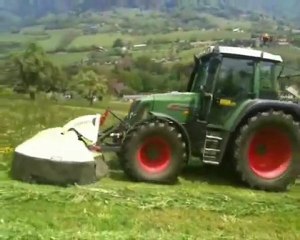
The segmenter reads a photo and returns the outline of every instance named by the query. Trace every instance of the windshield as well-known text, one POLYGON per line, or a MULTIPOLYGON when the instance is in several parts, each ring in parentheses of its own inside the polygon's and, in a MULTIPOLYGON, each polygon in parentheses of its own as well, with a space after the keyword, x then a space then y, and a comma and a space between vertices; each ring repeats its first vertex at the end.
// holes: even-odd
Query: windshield
POLYGON ((191 92, 200 92, 200 87, 206 85, 206 81, 208 76, 209 60, 209 58, 207 57, 201 59, 201 63, 199 67, 199 69, 193 80, 192 86, 191 88, 191 92))

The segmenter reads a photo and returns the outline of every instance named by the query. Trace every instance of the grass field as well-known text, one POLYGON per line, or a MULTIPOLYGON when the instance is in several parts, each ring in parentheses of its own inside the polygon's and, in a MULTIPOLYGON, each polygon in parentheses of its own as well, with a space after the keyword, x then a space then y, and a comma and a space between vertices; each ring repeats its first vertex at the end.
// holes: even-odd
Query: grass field
POLYGON ((81 60, 87 57, 88 53, 89 52, 77 52, 75 53, 65 53, 49 54, 49 56, 50 60, 54 62, 56 64, 62 66, 68 66, 72 64, 81 62, 81 60))
POLYGON ((154 39, 164 41, 174 41, 178 39, 183 40, 188 40, 195 37, 198 41, 203 40, 203 41, 217 39, 233 39, 231 38, 240 39, 247 39, 251 36, 247 33, 234 33, 230 31, 226 31, 175 31, 170 33, 164 34, 149 35, 139 36, 135 36, 127 34, 115 33, 100 34, 81 36, 77 38, 71 43, 70 47, 83 47, 87 46, 96 45, 107 47, 111 47, 113 42, 119 37, 125 41, 130 41, 135 44, 144 43, 150 39, 154 39))
POLYGON ((264 48, 264 51, 270 52, 272 53, 281 55, 283 57, 284 61, 292 61, 294 62, 300 59, 300 49, 296 47, 292 46, 280 46, 276 47, 264 48))
POLYGON ((1 33, 0 37, 0 41, 3 42, 8 42, 12 41, 20 43, 25 43, 34 39, 34 37, 32 36, 20 34, 3 33, 1 33))
MULTIPOLYGON (((242 188, 229 180, 225 180, 215 169, 207 169, 193 163, 181 174, 178 185, 172 186, 165 186, 134 183, 130 182, 118 168, 114 155, 108 155, 112 168, 110 176, 93 185, 81 187, 76 186, 68 188, 48 186, 31 185, 11 180, 9 174, 12 154, 0 154, 0 239, 73 239, 154 239, 255 239, 264 240, 284 239, 293 240, 300 239, 300 186, 295 186, 289 193, 266 193, 242 188)), ((100 112, 106 103, 98 105, 93 108, 87 108, 85 102, 73 107, 71 102, 66 106, 61 104, 56 105, 45 100, 41 100, 33 104, 27 100, 14 97, 0 98, 1 125, 0 130, 0 147, 7 146, 14 147, 43 128, 59 126, 79 115, 100 112)), ((120 103, 114 103, 109 105, 124 114, 129 106, 120 103)))

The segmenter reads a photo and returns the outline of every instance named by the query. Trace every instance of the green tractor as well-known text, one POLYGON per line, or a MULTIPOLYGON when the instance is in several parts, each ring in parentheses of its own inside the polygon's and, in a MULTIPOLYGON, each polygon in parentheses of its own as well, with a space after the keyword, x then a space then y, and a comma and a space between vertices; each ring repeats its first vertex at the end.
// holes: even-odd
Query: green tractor
MULTIPOLYGON (((187 87, 186 92, 176 92, 144 96, 133 102, 126 118, 120 119, 120 124, 107 129, 99 134, 99 140, 102 150, 116 152, 120 159, 120 163, 124 171, 133 181, 170 184, 176 181, 182 170, 192 157, 197 158, 204 164, 217 165, 230 167, 242 181, 252 188, 268 191, 285 191, 294 183, 300 172, 300 160, 299 156, 300 138, 300 106, 295 102, 282 100, 279 78, 283 69, 283 59, 279 56, 252 49, 221 46, 211 46, 200 55, 194 57, 194 67, 187 87)), ((110 111, 116 118, 117 116, 109 110, 102 117, 102 123, 110 111)))

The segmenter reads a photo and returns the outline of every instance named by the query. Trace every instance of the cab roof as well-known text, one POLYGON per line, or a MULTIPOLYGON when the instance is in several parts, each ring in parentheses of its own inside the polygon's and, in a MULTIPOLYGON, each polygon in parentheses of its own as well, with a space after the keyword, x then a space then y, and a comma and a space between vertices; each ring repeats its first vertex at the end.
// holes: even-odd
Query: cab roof
POLYGON ((237 47, 225 46, 211 46, 201 55, 206 55, 215 52, 223 54, 233 55, 244 56, 255 58, 261 58, 267 60, 278 62, 283 62, 283 60, 281 56, 280 55, 276 55, 266 52, 254 49, 248 48, 237 47))

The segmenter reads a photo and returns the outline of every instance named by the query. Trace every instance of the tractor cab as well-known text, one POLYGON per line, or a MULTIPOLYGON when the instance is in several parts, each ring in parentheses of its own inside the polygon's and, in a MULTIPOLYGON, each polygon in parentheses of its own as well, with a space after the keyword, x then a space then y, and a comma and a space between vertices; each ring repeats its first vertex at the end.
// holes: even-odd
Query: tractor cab
POLYGON ((188 92, 199 93, 200 101, 202 104, 200 116, 201 120, 205 120, 210 123, 224 125, 230 116, 230 114, 245 102, 251 99, 261 99, 278 100, 280 95, 280 86, 278 80, 282 67, 282 58, 279 56, 252 49, 233 47, 223 47, 225 46, 215 47, 211 46, 204 53, 197 57, 194 57, 195 64, 187 89, 188 92))

